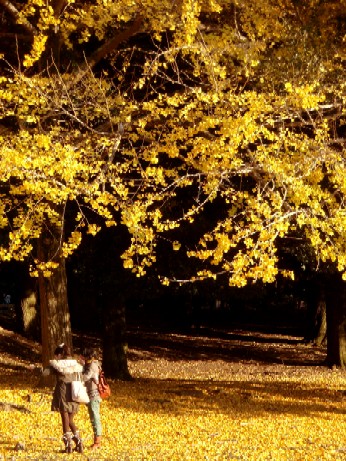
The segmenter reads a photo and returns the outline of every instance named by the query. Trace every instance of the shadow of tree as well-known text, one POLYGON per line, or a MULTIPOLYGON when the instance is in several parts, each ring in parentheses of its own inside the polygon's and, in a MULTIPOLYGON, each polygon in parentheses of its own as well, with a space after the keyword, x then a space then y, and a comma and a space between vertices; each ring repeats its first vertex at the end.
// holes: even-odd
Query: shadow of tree
POLYGON ((11 331, 3 330, 0 326, 0 354, 6 354, 31 362, 36 362, 40 360, 40 346, 36 343, 22 336, 11 331))
POLYGON ((134 361, 144 359, 150 360, 162 357, 168 360, 222 360, 228 362, 235 362, 247 360, 265 364, 273 363, 295 366, 316 366, 324 363, 326 355, 325 349, 306 343, 303 339, 280 334, 261 332, 252 332, 244 331, 232 332, 204 330, 202 334, 186 335, 174 333, 134 332, 129 332, 129 358, 134 361))

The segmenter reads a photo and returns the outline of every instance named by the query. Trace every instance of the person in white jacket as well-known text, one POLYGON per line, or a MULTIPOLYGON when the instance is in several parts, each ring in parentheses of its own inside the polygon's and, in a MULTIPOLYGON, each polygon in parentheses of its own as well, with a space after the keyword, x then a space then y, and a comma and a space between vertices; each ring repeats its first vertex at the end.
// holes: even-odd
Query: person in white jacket
POLYGON ((83 443, 78 429, 74 421, 74 417, 79 408, 79 404, 72 400, 72 381, 78 379, 78 374, 82 374, 83 366, 72 357, 69 348, 63 343, 56 347, 54 354, 54 359, 49 361, 49 366, 43 371, 43 375, 52 374, 56 375, 56 384, 54 389, 51 410, 59 412, 62 420, 63 439, 65 446, 65 452, 70 454, 73 450, 72 441, 75 442, 75 450, 81 454, 83 451, 83 443))

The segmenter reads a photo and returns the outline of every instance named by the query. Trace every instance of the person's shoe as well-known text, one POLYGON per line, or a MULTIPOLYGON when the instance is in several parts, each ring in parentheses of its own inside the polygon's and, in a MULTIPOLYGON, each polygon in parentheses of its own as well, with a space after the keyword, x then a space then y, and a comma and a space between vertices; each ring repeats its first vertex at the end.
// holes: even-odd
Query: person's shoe
POLYGON ((97 449, 101 447, 101 436, 95 436, 94 438, 94 442, 92 446, 90 447, 93 449, 97 449))
POLYGON ((73 436, 73 441, 74 441, 76 446, 75 447, 75 451, 79 453, 83 453, 83 443, 81 438, 80 435, 79 431, 76 431, 73 436))
POLYGON ((66 432, 65 434, 64 432, 62 439, 65 445, 65 453, 72 453, 72 438, 73 434, 70 432, 66 432))

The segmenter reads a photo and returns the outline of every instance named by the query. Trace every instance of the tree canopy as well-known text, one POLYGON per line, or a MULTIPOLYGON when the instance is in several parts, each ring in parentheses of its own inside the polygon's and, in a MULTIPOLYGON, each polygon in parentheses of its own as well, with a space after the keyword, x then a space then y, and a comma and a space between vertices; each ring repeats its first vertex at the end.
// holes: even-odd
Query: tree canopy
POLYGON ((1 260, 32 258, 32 275, 39 271, 48 276, 58 263, 53 254, 47 261, 34 252, 35 242, 48 228, 59 228, 59 254, 67 258, 79 245, 85 232, 95 234, 104 226, 124 225, 128 230, 131 240, 122 255, 124 266, 141 275, 156 259, 157 243, 161 237, 171 240, 173 249, 203 262, 193 280, 227 274, 231 285, 244 286, 248 280, 273 281, 278 273, 277 243, 279 238, 297 238, 312 248, 317 261, 331 261, 340 272, 346 272, 345 225, 345 122, 346 1, 311 0, 304 2, 289 0, 257 1, 215 0, 139 1, 109 2, 105 0, 90 2, 28 0, 24 2, 1 0, 3 39, 0 88, 0 193, 1 260), (202 231, 192 225, 197 216, 204 213, 207 203, 217 208, 216 216, 202 231), (184 223, 191 223, 191 230, 198 238, 188 246, 177 230, 184 223))

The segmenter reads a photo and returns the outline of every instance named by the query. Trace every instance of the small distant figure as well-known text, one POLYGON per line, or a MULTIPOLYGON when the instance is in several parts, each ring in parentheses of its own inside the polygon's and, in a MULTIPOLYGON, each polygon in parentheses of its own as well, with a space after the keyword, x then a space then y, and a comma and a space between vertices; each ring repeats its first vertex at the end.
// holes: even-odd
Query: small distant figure
POLYGON ((83 453, 83 446, 79 431, 74 421, 74 417, 79 408, 79 404, 72 400, 72 381, 77 379, 78 375, 83 372, 83 366, 71 357, 70 349, 63 343, 56 347, 54 354, 54 360, 49 361, 49 366, 43 371, 43 375, 55 374, 57 379, 56 385, 53 393, 53 397, 51 407, 51 411, 58 411, 61 417, 63 432, 63 439, 66 453, 73 453, 72 440, 75 444, 76 452, 83 453))
POLYGON ((4 299, 4 303, 7 304, 11 304, 11 295, 7 294, 4 294, 4 298, 2 299, 4 299))
POLYGON ((85 362, 84 367, 83 376, 87 389, 90 401, 87 406, 94 435, 94 442, 91 448, 96 449, 100 448, 101 444, 102 430, 100 415, 100 408, 101 398, 98 389, 100 365, 97 359, 97 352, 90 348, 85 348, 82 353, 82 357, 85 362))

